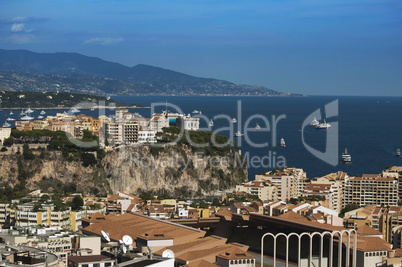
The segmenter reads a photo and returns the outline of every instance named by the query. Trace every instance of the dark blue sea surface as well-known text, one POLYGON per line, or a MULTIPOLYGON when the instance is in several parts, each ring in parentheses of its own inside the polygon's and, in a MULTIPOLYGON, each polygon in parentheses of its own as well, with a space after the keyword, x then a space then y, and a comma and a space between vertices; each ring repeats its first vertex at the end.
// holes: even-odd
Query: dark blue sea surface
MULTIPOLYGON (((402 148, 402 98, 394 97, 366 97, 322 96, 296 97, 177 97, 161 96, 117 96, 112 99, 129 104, 139 104, 148 107, 155 103, 160 103, 155 109, 156 113, 166 109, 166 103, 176 105, 179 110, 169 105, 167 109, 171 112, 180 112, 193 115, 194 110, 202 111, 202 115, 210 119, 215 117, 213 130, 234 140, 239 146, 243 154, 249 161, 249 179, 253 179, 255 174, 272 168, 281 167, 285 160, 286 166, 294 166, 305 170, 309 179, 340 170, 352 175, 367 173, 378 173, 389 165, 402 165, 402 159, 395 156, 396 149, 402 148), (306 148, 302 140, 303 131, 306 144, 319 151, 325 153, 327 134, 332 138, 339 137, 338 153, 339 160, 343 151, 347 148, 352 157, 352 164, 348 165, 338 164, 334 166, 327 163, 311 154, 306 148), (329 130, 317 130, 312 126, 307 126, 302 130, 302 124, 310 114, 320 108, 325 119, 325 105, 337 99, 339 104, 339 115, 326 120, 334 126, 338 121, 339 129, 339 135, 332 126, 329 130), (257 123, 263 128, 267 126, 263 119, 259 118, 251 119, 248 126, 251 130, 246 137, 233 137, 234 132, 238 131, 245 133, 245 123, 249 119, 258 114, 268 119, 270 131, 252 131, 257 123), (232 125, 225 117, 237 119, 232 132, 227 129, 232 125), (267 142, 269 146, 257 147, 246 140, 260 144, 267 142), (286 141, 286 148, 279 146, 281 137, 286 141), (250 163, 252 157, 256 161, 253 167, 250 163), (257 163, 260 158, 264 158, 263 164, 257 163), (273 120, 278 120, 275 131, 273 120)), ((149 117, 151 112, 149 108, 130 109, 130 112, 137 112, 144 116, 149 117)), ((2 110, 0 114, 1 126, 9 114, 10 110, 2 110)), ((82 113, 98 117, 98 111, 82 110, 82 113)), ((64 110, 46 110, 47 115, 53 115, 64 110)), ((201 119, 201 127, 208 127, 207 120, 201 119)), ((106 115, 114 114, 114 110, 106 110, 106 115)), ((17 118, 20 111, 14 111, 13 117, 17 118)), ((40 111, 35 111, 34 116, 38 116, 40 111)))

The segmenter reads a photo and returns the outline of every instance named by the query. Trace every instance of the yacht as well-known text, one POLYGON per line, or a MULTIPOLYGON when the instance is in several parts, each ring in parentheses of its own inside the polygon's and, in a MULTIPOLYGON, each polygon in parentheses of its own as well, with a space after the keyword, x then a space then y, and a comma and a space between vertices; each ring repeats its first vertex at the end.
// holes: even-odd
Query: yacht
POLYGON ((191 112, 194 114, 198 114, 200 112, 197 110, 195 110, 191 112))
POLYGON ((286 144, 284 138, 281 138, 280 143, 281 147, 286 147, 286 144))
POLYGON ((260 131, 261 128, 257 122, 255 129, 254 127, 254 131, 260 131))
POLYGON ((7 128, 11 126, 11 124, 8 124, 10 123, 5 122, 2 127, 3 127, 7 128))
POLYGON ((45 116, 40 115, 36 118, 41 119, 45 118, 43 117, 45 116))
POLYGON ((231 122, 233 123, 237 123, 237 122, 236 118, 233 118, 231 122))
POLYGON ((202 115, 202 113, 203 112, 199 111, 199 114, 202 115))
POLYGON ((399 149, 396 150, 396 155, 397 157, 401 157, 401 150, 399 149))
POLYGON ((93 111, 96 109, 94 108, 89 109, 92 111, 93 111))
POLYGON ((14 114, 11 110, 9 114, 9 115, 13 115, 14 114))
POLYGON ((213 127, 214 125, 214 123, 212 119, 209 121, 209 127, 213 127))
POLYGON ((18 115, 23 116, 27 114, 22 110, 20 114, 18 115))
POLYGON ((27 114, 28 114, 35 112, 31 109, 30 108, 29 106, 28 109, 24 112, 27 114))
POLYGON ((315 126, 319 125, 319 123, 315 117, 314 119, 310 124, 311 126, 315 126))
POLYGON ((13 118, 8 117, 6 120, 7 121, 15 121, 15 119, 13 118))
POLYGON ((40 113, 40 115, 45 115, 46 113, 43 109, 40 113))
POLYGON ((324 122, 322 123, 320 123, 314 127, 317 129, 327 129, 331 127, 331 125, 324 120, 324 122))
POLYGON ((27 115, 26 115, 20 118, 22 119, 20 120, 27 121, 34 119, 35 118, 27 115))
POLYGON ((351 156, 348 152, 346 147, 345 150, 346 151, 342 153, 341 163, 346 164, 351 164, 351 156))
POLYGON ((238 130, 235 134, 236 137, 240 137, 244 135, 239 131, 238 130))
POLYGON ((74 109, 71 109, 71 113, 76 113, 80 112, 80 110, 76 108, 72 108, 74 109))

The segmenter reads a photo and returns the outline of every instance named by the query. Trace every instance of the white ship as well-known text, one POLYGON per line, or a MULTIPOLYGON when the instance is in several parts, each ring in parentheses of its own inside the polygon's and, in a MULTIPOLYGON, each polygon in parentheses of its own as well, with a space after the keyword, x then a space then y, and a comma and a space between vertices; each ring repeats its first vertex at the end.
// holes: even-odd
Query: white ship
POLYGON ((233 118, 231 122, 233 123, 237 123, 237 122, 236 118, 233 118))
POLYGON ((27 114, 23 111, 20 111, 22 112, 18 115, 23 116, 27 114))
POLYGON ((7 128, 11 126, 12 125, 6 122, 3 124, 3 127, 7 128))
POLYGON ((41 119, 45 118, 43 117, 45 116, 40 115, 36 118, 41 119))
POLYGON ((7 121, 15 121, 15 119, 13 118, 8 117, 6 120, 7 121))
POLYGON ((40 115, 45 115, 46 113, 43 109, 40 113, 40 115))
POLYGON ((352 160, 351 162, 351 156, 348 152, 346 147, 345 149, 345 151, 346 152, 342 153, 341 163, 346 164, 351 164, 352 160))
POLYGON ((324 122, 322 123, 320 123, 314 127, 317 129, 327 129, 331 127, 331 125, 324 120, 324 122))
POLYGON ((280 143, 281 147, 286 147, 286 144, 284 138, 281 138, 280 143))
POLYGON ((191 112, 194 114, 197 114, 201 111, 195 110, 191 112))
POLYGON ((27 115, 26 115, 20 118, 22 119, 20 120, 27 121, 34 119, 35 118, 27 115))
POLYGON ((319 123, 315 117, 314 119, 310 124, 311 126, 315 126, 319 125, 319 123))
POLYGON ((244 135, 239 131, 238 130, 235 134, 236 137, 240 137, 244 135))
POLYGON ((11 110, 9 114, 9 115, 13 115, 14 114, 11 110))
POLYGON ((396 150, 396 155, 397 157, 401 157, 401 150, 399 149, 396 150))
POLYGON ((30 108, 29 106, 28 109, 24 112, 27 114, 28 114, 35 112, 31 109, 30 108))
POLYGON ((76 113, 80 112, 80 110, 76 108, 72 108, 74 109, 71 109, 71 113, 76 113))
POLYGON ((260 131, 261 128, 257 122, 255 129, 254 127, 254 131, 260 131))
POLYGON ((213 127, 214 125, 214 123, 212 119, 209 121, 209 127, 213 127))

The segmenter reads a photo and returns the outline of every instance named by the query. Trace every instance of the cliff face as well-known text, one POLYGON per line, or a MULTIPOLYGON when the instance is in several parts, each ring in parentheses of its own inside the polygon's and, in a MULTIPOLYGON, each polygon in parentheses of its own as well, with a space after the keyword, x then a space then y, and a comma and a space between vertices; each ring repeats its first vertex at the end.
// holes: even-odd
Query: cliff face
POLYGON ((242 167, 235 164, 235 160, 239 158, 238 152, 232 150, 228 153, 222 156, 214 156, 198 155, 185 145, 175 145, 160 149, 144 146, 127 148, 112 152, 107 155, 102 162, 110 184, 112 191, 136 192, 143 191, 168 192, 174 195, 186 195, 186 193, 204 195, 216 190, 235 188, 235 185, 245 181, 247 176, 247 170, 246 166, 242 167))
POLYGON ((30 190, 39 189, 46 191, 72 192, 77 191, 95 194, 122 191, 132 193, 137 193, 145 191, 152 191, 156 193, 167 193, 177 196, 205 195, 213 191, 234 188, 238 184, 246 180, 247 174, 246 166, 235 165, 236 158, 239 164, 239 156, 233 149, 223 155, 212 157, 204 155, 197 155, 189 148, 184 145, 176 145, 171 147, 157 148, 146 146, 127 148, 107 153, 105 157, 95 165, 84 167, 81 161, 65 158, 60 151, 45 152, 33 151, 35 158, 28 160, 21 155, 0 155, 0 185, 30 190))

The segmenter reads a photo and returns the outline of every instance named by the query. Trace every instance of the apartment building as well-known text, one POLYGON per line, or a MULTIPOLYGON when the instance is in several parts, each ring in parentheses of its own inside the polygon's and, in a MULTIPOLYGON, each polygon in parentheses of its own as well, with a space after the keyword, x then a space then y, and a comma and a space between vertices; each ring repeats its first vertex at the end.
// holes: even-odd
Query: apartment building
POLYGON ((156 143, 157 141, 155 135, 157 133, 153 130, 139 130, 138 133, 138 143, 156 143))
POLYGON ((188 115, 180 114, 176 119, 176 126, 181 129, 187 130, 191 130, 196 131, 194 130, 199 130, 199 118, 193 117, 192 118, 190 114, 188 115))
POLYGON ((265 180, 253 180, 255 181, 250 181, 236 186, 236 192, 244 192, 253 195, 258 196, 259 199, 263 201, 277 201, 278 199, 278 189, 277 185, 265 180))
POLYGON ((281 170, 276 170, 268 172, 263 175, 256 175, 254 180, 263 180, 268 181, 277 186, 277 191, 278 199, 282 201, 287 201, 293 198, 297 198, 302 195, 303 188, 306 181, 306 173, 302 169, 294 168, 286 168, 281 170))
POLYGON ((356 204, 360 206, 372 205, 373 204, 380 207, 397 206, 398 198, 398 179, 391 177, 384 177, 380 174, 363 174, 362 177, 355 177, 348 179, 345 185, 345 205, 351 203, 356 204))
POLYGON ((332 178, 328 177, 322 177, 311 180, 308 184, 305 185, 303 193, 304 196, 321 196, 325 197, 326 201, 326 207, 334 210, 340 213, 342 206, 342 187, 341 182, 337 180, 333 180, 332 178))
POLYGON ((134 144, 138 143, 138 139, 139 137, 138 135, 139 125, 137 122, 133 121, 126 121, 123 125, 123 142, 126 144, 134 144))
POLYGON ((2 145, 5 139, 9 138, 11 134, 11 128, 7 128, 3 127, 0 126, 0 145, 2 145))

